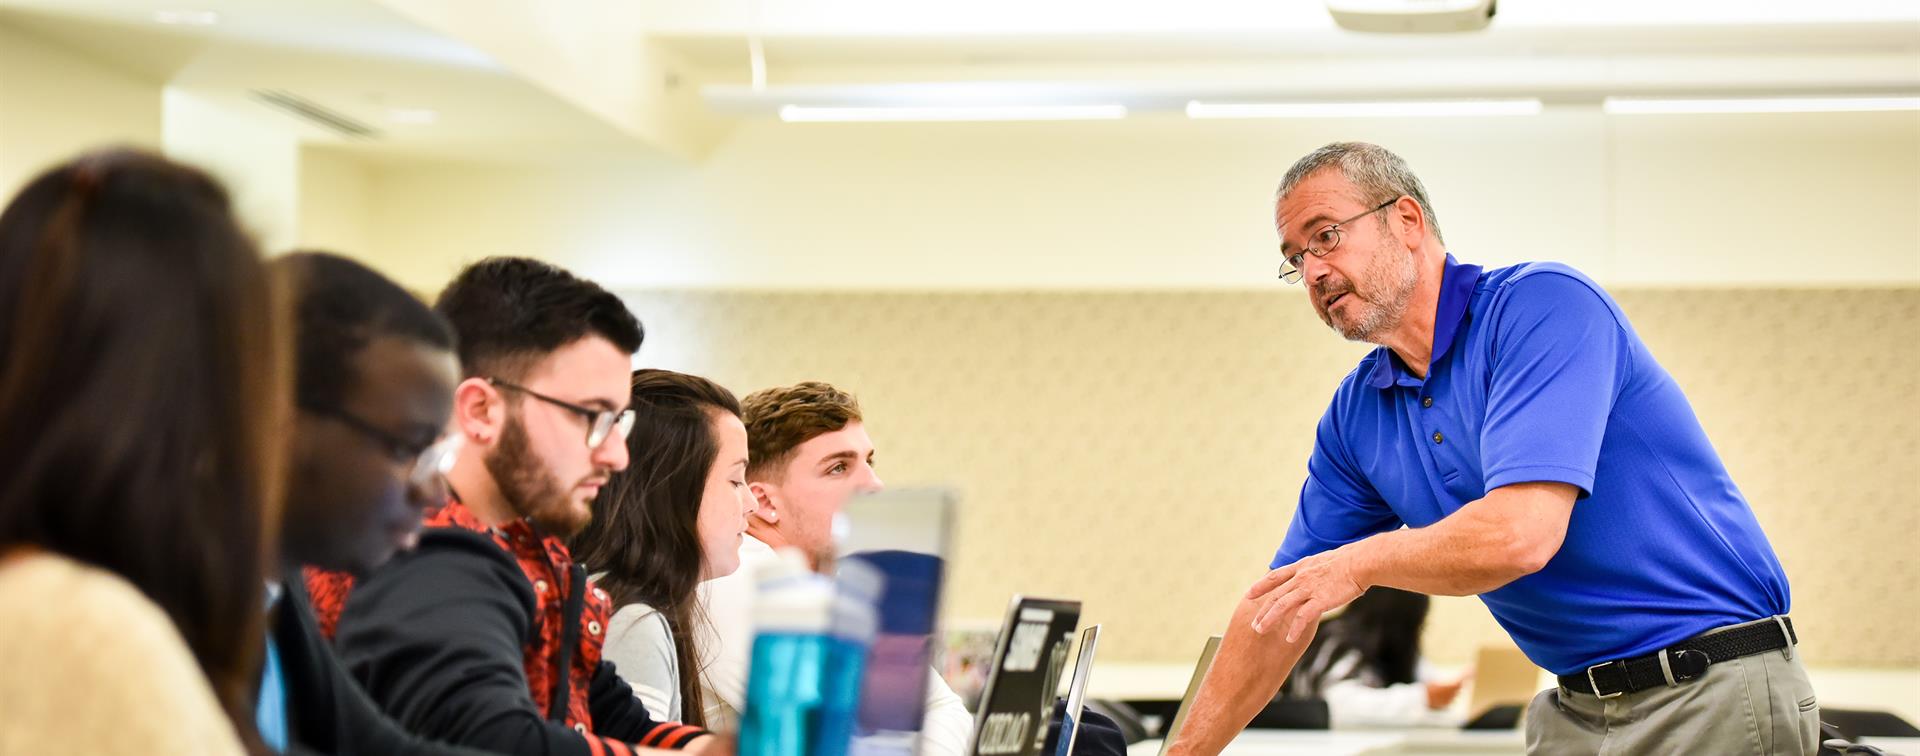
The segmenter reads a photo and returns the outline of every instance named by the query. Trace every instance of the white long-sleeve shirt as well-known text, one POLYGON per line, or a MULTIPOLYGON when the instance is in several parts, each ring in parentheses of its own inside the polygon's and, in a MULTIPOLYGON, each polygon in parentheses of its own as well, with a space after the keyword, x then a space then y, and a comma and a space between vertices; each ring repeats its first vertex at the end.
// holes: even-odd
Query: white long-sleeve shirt
MULTIPOLYGON (((710 728, 720 723, 737 728, 738 713, 743 705, 753 638, 753 603, 755 592, 752 576, 756 565, 778 559, 774 549, 751 537, 745 537, 740 552, 740 566, 733 575, 706 581, 699 587, 706 620, 699 624, 701 647, 711 660, 705 665, 702 679, 708 699, 707 720, 710 728)), ((964 756, 972 734, 973 717, 960 698, 934 670, 929 670, 920 754, 927 756, 964 756)))

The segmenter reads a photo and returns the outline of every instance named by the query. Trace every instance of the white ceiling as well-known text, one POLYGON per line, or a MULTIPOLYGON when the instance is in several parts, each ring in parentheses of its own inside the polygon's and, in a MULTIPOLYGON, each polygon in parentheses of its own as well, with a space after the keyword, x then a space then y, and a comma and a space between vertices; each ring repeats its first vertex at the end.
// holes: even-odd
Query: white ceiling
POLYGON ((253 120, 298 134, 303 141, 375 158, 397 157, 520 161, 632 147, 631 137, 506 69, 485 52, 414 23, 379 4, 362 0, 190 0, 188 4, 147 0, 0 0, 0 22, 155 82, 225 106, 253 120), (286 91, 377 130, 374 138, 351 138, 320 128, 259 102, 256 90, 286 91), (157 23, 156 12, 184 8, 218 13, 218 22, 207 27, 157 23), (432 123, 407 122, 422 109, 433 111, 432 123))
POLYGON ((1593 104, 1608 95, 1884 94, 1920 92, 1920 1, 1763 2, 1714 0, 1504 0, 1490 30, 1469 34, 1379 35, 1337 29, 1322 3, 1233 0, 1066 2, 1040 3, 998 0, 936 5, 871 0, 718 0, 700 4, 646 0, 652 39, 706 73, 706 101, 722 113, 766 116, 784 104, 866 104, 945 101, 947 90, 975 100, 994 85, 1009 102, 1118 103, 1137 111, 1178 111, 1187 100, 1360 99, 1521 96, 1593 104), (749 86, 749 38, 760 42, 765 72, 763 86, 749 86))
POLYGON ((498 68, 489 56, 465 44, 407 22, 383 6, 368 2, 332 0, 187 0, 180 2, 148 0, 0 0, 0 9, 17 18, 21 14, 132 32, 144 32, 217 44, 241 44, 357 57, 448 64, 484 68, 498 68), (162 13, 184 11, 216 13, 218 22, 207 26, 169 25, 156 20, 162 13))
POLYGON ((1244 97, 1391 97, 1509 94, 1581 98, 1616 90, 1765 93, 1920 91, 1920 3, 1913 0, 1606 0, 1504 0, 1490 31, 1445 36, 1365 35, 1336 29, 1318 0, 1052 0, 983 0, 941 4, 895 0, 491 0, 419 0, 0 0, 0 21, 205 98, 258 109, 251 90, 285 90, 380 129, 380 139, 347 140, 314 130, 310 138, 368 154, 490 158, 580 154, 645 145, 695 158, 724 135, 731 117, 762 117, 787 100, 874 97, 931 82, 997 83, 1159 105, 1207 94, 1244 97), (157 10, 215 11, 218 24, 188 28, 155 23, 157 10), (748 39, 764 47, 765 87, 749 87, 748 39), (390 118, 394 108, 429 108, 439 115, 432 124, 404 124, 390 118))
MULTIPOLYGON (((652 33, 670 35, 759 33, 771 36, 932 36, 1192 34, 1334 30, 1334 25, 1320 0, 1187 0, 1177 3, 1154 0, 977 0, 961 3, 902 2, 898 0, 632 0, 638 18, 652 33)), ((1765 2, 1758 0, 1499 0, 1495 28, 1695 27, 1910 22, 1920 18, 1912 0, 1805 0, 1765 2)), ((594 3, 561 0, 560 5, 590 6, 594 3)))

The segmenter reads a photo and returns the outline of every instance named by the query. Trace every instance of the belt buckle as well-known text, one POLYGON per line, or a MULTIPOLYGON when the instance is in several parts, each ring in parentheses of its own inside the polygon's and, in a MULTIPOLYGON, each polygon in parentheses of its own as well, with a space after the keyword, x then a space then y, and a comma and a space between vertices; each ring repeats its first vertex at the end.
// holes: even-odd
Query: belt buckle
POLYGON ((1614 664, 1620 664, 1624 667, 1624 661, 1615 660, 1594 665, 1587 668, 1586 675, 1595 695, 1602 700, 1616 698, 1625 694, 1625 688, 1611 693, 1602 693, 1602 689, 1595 678, 1594 674, 1595 670, 1614 664))

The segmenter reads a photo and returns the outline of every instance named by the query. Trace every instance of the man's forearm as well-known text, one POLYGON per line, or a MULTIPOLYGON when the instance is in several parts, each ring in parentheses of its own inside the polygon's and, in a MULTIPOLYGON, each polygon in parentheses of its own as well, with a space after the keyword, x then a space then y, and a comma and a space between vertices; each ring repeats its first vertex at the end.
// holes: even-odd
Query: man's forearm
POLYGON ((1427 528, 1402 530, 1379 534, 1348 546, 1355 576, 1363 587, 1379 585, 1432 595, 1469 596, 1496 589, 1525 574, 1502 558, 1485 558, 1486 548, 1474 538, 1447 532, 1431 532, 1443 527, 1444 522, 1427 528))
POLYGON ((1251 629, 1251 620, 1263 604, 1259 599, 1243 599, 1236 609, 1217 653, 1183 725, 1169 751, 1169 756, 1209 756, 1220 753, 1272 699, 1312 638, 1313 630, 1309 629, 1295 643, 1288 643, 1279 633, 1259 634, 1251 629))
POLYGON ((1345 547, 1352 562, 1354 575, 1362 587, 1381 585, 1427 594, 1462 596, 1488 592, 1541 569, 1561 546, 1575 490, 1562 484, 1522 484, 1498 489, 1484 498, 1467 504, 1456 513, 1428 527, 1384 532, 1345 547))

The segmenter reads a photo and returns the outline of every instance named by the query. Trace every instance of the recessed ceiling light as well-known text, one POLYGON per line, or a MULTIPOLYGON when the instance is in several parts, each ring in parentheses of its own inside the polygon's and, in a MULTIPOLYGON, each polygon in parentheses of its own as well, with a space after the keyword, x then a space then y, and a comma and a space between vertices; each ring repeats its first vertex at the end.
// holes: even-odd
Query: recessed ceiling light
POLYGON ((1481 99, 1471 100, 1349 102, 1212 102, 1190 101, 1186 107, 1186 114, 1193 119, 1257 118, 1339 118, 1538 115, 1543 107, 1539 99, 1481 99))
POLYGON ((780 120, 791 122, 907 122, 930 121, 1028 121, 1051 120, 1107 120, 1125 118, 1128 109, 1120 105, 1039 105, 1017 106, 903 106, 825 107, 786 105, 779 109, 780 120))
POLYGON ((1788 97, 1766 98, 1715 98, 1699 99, 1607 97, 1603 102, 1603 111, 1610 114, 1666 114, 1858 112, 1920 110, 1920 96, 1889 96, 1885 97, 1788 97))
POLYGON ((389 108, 388 113, 388 120, 393 123, 407 125, 422 125, 435 123, 438 119, 438 111, 428 108, 389 108))
POLYGON ((220 17, 218 13, 210 10, 167 9, 155 11, 154 20, 160 24, 190 26, 209 26, 218 23, 220 17))

